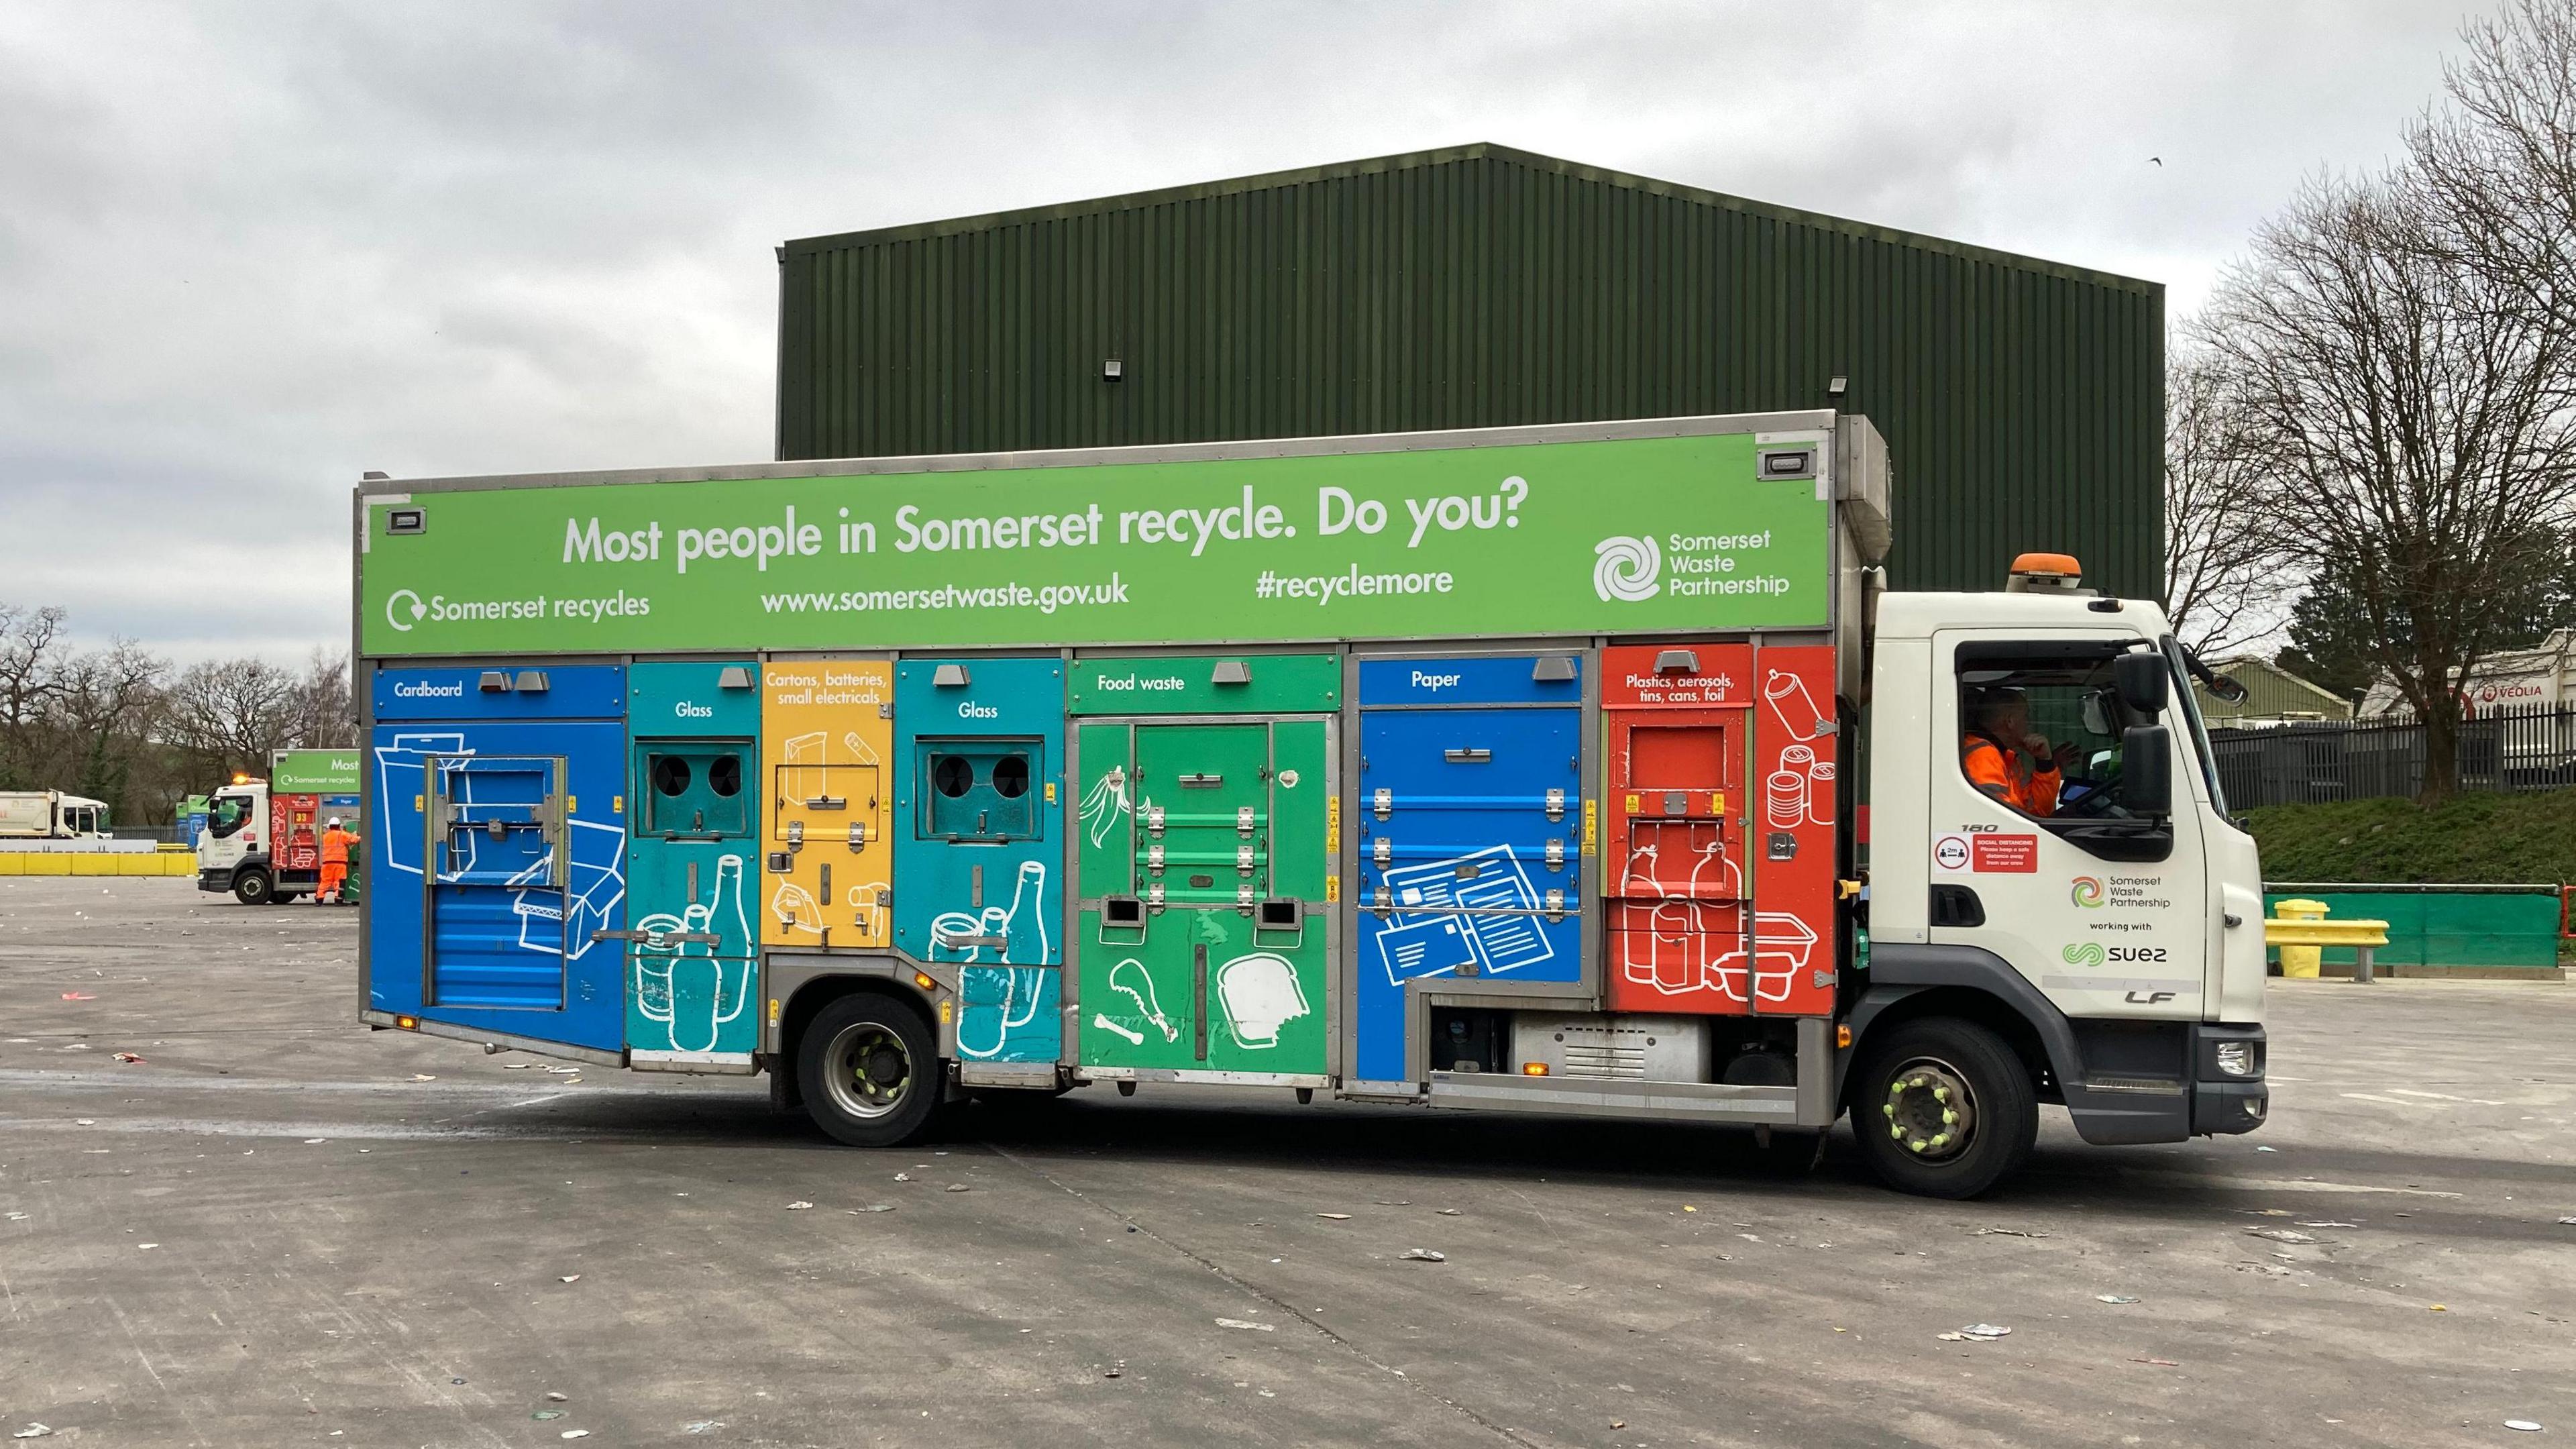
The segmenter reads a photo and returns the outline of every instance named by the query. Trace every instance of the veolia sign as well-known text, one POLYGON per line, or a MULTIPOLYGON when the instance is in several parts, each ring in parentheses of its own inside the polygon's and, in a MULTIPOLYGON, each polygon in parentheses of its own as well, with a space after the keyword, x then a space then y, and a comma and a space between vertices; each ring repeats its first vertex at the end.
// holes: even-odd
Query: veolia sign
POLYGON ((1830 484, 1816 476, 1766 477, 1753 433, 1420 450, 841 476, 474 488, 413 494, 429 522, 423 533, 388 534, 385 507, 370 508, 362 571, 361 638, 368 655, 712 649, 1261 642, 1400 636, 1479 637, 1824 626, 1829 618, 1830 484))

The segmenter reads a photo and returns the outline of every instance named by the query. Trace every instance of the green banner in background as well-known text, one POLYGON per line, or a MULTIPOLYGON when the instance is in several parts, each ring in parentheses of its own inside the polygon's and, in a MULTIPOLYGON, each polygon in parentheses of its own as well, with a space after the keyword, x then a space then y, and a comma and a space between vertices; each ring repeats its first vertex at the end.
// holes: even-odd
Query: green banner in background
POLYGON ((273 754, 269 785, 277 793, 356 794, 361 790, 362 758, 358 748, 340 750, 296 749, 279 751, 273 754))
POLYGON ((1405 636, 1464 637, 1821 627, 1829 621, 1831 505, 1815 476, 1764 478, 1752 433, 1405 451, 842 476, 473 488, 370 503, 361 584, 362 651, 369 655, 1268 642, 1405 636), (388 533, 393 508, 418 512, 419 532, 388 533))

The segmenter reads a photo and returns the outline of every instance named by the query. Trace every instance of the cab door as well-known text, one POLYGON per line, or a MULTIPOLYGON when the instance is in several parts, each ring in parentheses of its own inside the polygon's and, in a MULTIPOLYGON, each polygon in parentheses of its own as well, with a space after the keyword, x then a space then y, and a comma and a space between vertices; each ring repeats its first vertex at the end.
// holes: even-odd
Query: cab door
MULTIPOLYGON (((2197 1013, 2203 1004, 2209 913, 2204 843, 2188 785, 2177 784, 2173 813, 2159 821, 2135 818, 2121 802, 2119 753, 2126 724, 2109 683, 2113 657, 2151 644, 2132 635, 2061 631, 1948 630, 1934 633, 1933 748, 1930 773, 1930 941, 1982 947, 2015 967, 2071 1017, 2172 1017, 2197 1013), (1979 790, 1966 775, 1960 746, 1988 702, 2018 699, 2032 733, 2071 750, 2054 807, 2042 813, 2020 809, 1979 790)), ((2187 782, 2194 767, 2182 731, 2167 729, 2172 779, 2187 782)))

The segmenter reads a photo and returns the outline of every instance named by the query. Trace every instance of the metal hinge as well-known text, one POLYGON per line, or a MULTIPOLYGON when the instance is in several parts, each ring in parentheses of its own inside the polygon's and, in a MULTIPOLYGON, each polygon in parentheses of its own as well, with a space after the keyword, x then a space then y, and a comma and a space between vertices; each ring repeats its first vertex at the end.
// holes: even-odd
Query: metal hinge
POLYGON ((1392 865, 1392 845, 1390 837, 1378 836, 1372 841, 1372 859, 1374 864, 1382 869, 1392 865))
POLYGON ((1563 819, 1566 811, 1566 792, 1561 788, 1552 788, 1546 791, 1545 800, 1545 814, 1550 821, 1558 821, 1563 819))
POLYGON ((1165 868, 1165 847, 1160 841, 1149 843, 1147 850, 1147 866, 1150 871, 1159 872, 1165 868))
POLYGON ((1390 887, 1379 885, 1374 891, 1371 908, 1382 914, 1390 910, 1392 905, 1392 896, 1390 887))
POLYGON ((1148 884, 1145 897, 1146 904, 1154 909, 1159 910, 1163 908, 1166 896, 1164 883, 1156 881, 1148 884))
POLYGON ((1383 787, 1375 790, 1373 794, 1373 811, 1378 819, 1383 820, 1391 817, 1392 805, 1392 789, 1383 787))
POLYGON ((890 701, 883 701, 877 706, 880 719, 892 719, 894 715, 894 704, 890 701))
POLYGON ((1562 921, 1565 913, 1564 908, 1565 892, 1560 889, 1551 889, 1545 893, 1544 900, 1548 919, 1552 922, 1562 921))
POLYGON ((804 821, 789 821, 787 832, 790 852, 801 850, 804 836, 804 821))
POLYGON ((1239 873, 1248 875, 1254 870, 1255 848, 1249 844, 1239 845, 1236 854, 1236 867, 1239 873))
POLYGON ((1561 869, 1565 860, 1565 844, 1562 839, 1552 838, 1545 843, 1545 863, 1551 869, 1561 869))
POLYGON ((1249 836, 1255 829, 1255 808, 1248 805, 1237 808, 1236 827, 1239 834, 1249 836))
POLYGON ((1813 986, 1818 989, 1824 989, 1833 987, 1838 979, 1836 972, 1829 970, 1818 970, 1813 973, 1813 986))
POLYGON ((1237 897, 1238 908, 1248 912, 1254 908, 1255 900, 1253 886, 1247 881, 1239 885, 1237 897))
POLYGON ((864 822, 851 822, 847 832, 848 849, 854 853, 863 852, 867 841, 866 828, 864 822))
POLYGON ((1145 812, 1147 829, 1150 834, 1159 836, 1165 830, 1165 808, 1159 805, 1147 805, 1145 812))

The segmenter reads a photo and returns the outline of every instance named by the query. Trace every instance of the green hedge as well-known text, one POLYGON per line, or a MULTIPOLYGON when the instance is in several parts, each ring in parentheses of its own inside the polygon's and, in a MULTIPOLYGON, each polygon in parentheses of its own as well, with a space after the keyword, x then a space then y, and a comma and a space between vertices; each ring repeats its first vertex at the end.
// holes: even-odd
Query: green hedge
POLYGON ((2407 800, 2365 800, 2322 805, 2265 807, 2248 812, 2260 847, 2263 874, 2268 881, 2441 884, 2576 882, 2576 789, 2527 794, 2464 794, 2428 811, 2407 800))

